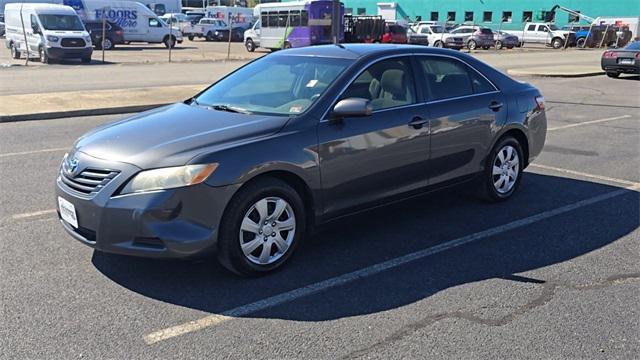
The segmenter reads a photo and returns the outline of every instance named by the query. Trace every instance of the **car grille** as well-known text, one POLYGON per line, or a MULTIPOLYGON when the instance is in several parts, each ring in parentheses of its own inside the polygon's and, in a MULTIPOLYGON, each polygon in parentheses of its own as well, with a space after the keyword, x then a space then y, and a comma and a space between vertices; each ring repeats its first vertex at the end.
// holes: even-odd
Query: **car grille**
POLYGON ((64 47, 85 47, 86 44, 83 38, 63 38, 61 41, 61 45, 64 47))
POLYGON ((89 168, 74 176, 69 175, 65 171, 61 171, 61 175, 60 178, 65 185, 73 190, 86 195, 97 193, 113 179, 120 171, 108 170, 103 170, 89 168))

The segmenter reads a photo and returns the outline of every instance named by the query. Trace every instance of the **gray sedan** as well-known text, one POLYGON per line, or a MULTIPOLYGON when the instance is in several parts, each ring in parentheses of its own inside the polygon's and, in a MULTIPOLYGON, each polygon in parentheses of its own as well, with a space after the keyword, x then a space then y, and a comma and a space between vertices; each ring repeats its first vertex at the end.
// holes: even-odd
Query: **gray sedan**
POLYGON ((495 45, 496 49, 501 49, 505 47, 508 49, 511 49, 515 47, 520 46, 518 37, 512 34, 502 31, 494 31, 495 45))
POLYGON ((547 131, 543 97, 535 87, 514 80, 469 55, 450 50, 412 46, 355 44, 308 47, 275 52, 243 66, 187 101, 145 112, 96 129, 78 139, 63 160, 57 177, 55 198, 62 227, 75 239, 100 251, 148 257, 191 257, 214 252, 225 267, 238 274, 248 276, 269 272, 283 265, 314 228, 329 221, 379 205, 455 185, 472 187, 486 200, 495 202, 510 199, 519 187, 525 169, 542 151, 547 131))

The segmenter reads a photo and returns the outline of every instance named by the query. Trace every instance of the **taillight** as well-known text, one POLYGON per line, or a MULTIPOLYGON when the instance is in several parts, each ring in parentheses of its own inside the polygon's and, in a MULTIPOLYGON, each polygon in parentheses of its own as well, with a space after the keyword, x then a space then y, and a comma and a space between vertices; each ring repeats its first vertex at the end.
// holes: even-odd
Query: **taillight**
POLYGON ((119 30, 117 31, 116 32, 117 35, 122 35, 123 33, 123 31, 119 30))
POLYGON ((544 110, 545 108, 545 101, 544 96, 536 96, 535 99, 535 101, 537 105, 537 110, 544 110))
POLYGON ((606 51, 604 54, 604 58, 610 58, 612 59, 617 58, 618 54, 617 52, 610 51, 606 51))

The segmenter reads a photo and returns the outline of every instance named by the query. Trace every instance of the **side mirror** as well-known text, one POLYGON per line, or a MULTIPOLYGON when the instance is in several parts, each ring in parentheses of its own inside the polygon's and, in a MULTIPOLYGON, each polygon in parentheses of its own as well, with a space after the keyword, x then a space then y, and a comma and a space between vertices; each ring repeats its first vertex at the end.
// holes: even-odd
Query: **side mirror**
POLYGON ((334 106, 332 114, 332 118, 357 117, 363 117, 372 115, 373 108, 370 100, 362 98, 356 98, 355 97, 341 100, 334 106))
POLYGON ((41 32, 38 26, 34 27, 33 28, 33 34, 41 34, 41 32))

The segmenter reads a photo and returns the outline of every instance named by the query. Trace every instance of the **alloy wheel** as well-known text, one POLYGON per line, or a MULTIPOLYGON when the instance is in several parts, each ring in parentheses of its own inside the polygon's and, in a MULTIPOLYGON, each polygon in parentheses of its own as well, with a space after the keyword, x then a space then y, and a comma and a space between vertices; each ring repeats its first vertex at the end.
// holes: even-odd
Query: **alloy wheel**
POLYGON ((285 200, 279 197, 268 197, 260 200, 253 204, 246 213, 243 219, 240 227, 239 238, 240 245, 242 252, 250 262, 260 265, 270 265, 277 261, 290 249, 294 239, 296 230, 296 219, 292 206, 285 200))
POLYGON ((492 173, 493 184, 496 191, 501 194, 507 194, 512 190, 518 178, 519 168, 519 160, 518 151, 510 145, 506 145, 498 151, 494 159, 492 173))

